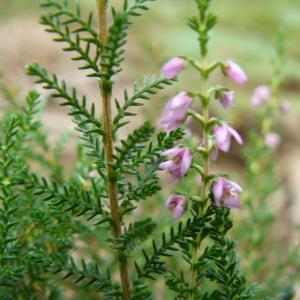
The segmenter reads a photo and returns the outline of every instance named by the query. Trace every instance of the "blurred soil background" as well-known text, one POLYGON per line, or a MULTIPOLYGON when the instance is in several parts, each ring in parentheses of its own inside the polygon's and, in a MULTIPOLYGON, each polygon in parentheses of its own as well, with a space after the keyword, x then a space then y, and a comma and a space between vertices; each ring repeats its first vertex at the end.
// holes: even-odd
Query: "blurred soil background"
MULTIPOLYGON (((280 167, 280 177, 284 182, 284 187, 274 199, 274 206, 284 215, 283 232, 289 240, 300 241, 299 234, 291 230, 294 224, 300 224, 300 194, 298 190, 300 179, 300 137, 299 132, 300 126, 300 0, 228 0, 214 2, 215 13, 219 16, 219 22, 212 36, 210 47, 210 57, 215 60, 232 58, 245 69, 249 77, 248 85, 239 87, 224 79, 221 74, 216 75, 218 80, 236 91, 236 107, 227 112, 225 118, 232 121, 245 138, 248 130, 256 126, 255 109, 250 108, 249 102, 253 90, 257 85, 269 84, 272 71, 270 63, 275 54, 274 47, 277 31, 282 28, 286 33, 286 66, 284 70, 284 81, 280 92, 282 99, 292 101, 292 109, 290 113, 279 120, 277 131, 282 135, 282 143, 275 157, 280 167)), ((76 85, 81 93, 87 94, 92 101, 100 103, 97 82, 85 77, 76 68, 78 64, 69 60, 71 55, 61 52, 61 45, 52 41, 53 36, 45 32, 43 27, 38 22, 40 11, 38 0, 0 0, 0 69, 3 74, 2 81, 20 93, 21 102, 28 90, 33 88, 33 80, 25 74, 25 65, 35 61, 67 80, 70 86, 76 85)), ((130 31, 129 43, 127 49, 128 56, 123 65, 125 72, 116 79, 117 87, 114 96, 121 99, 124 87, 131 87, 134 80, 142 81, 143 75, 159 74, 162 64, 174 55, 191 55, 198 59, 198 46, 195 35, 186 25, 188 17, 195 12, 194 0, 162 0, 151 3, 152 10, 142 18, 138 18, 130 31)), ((166 101, 182 88, 194 90, 199 86, 199 79, 194 73, 187 71, 180 78, 180 82, 154 98, 135 122, 130 124, 127 130, 134 128, 148 116, 156 124, 161 110, 166 101)), ((53 143, 73 127, 65 108, 60 107, 57 99, 48 102, 44 119, 53 143)), ((228 171, 237 171, 243 177, 243 164, 240 148, 234 147, 232 154, 220 157, 216 167, 228 171)), ((64 152, 64 164, 71 170, 75 158, 76 138, 70 140, 64 152)), ((88 9, 95 9, 95 0, 79 1, 88 9)), ((4 99, 0 99, 0 109, 3 110, 7 104, 4 99)), ((215 114, 225 114, 217 104, 215 114)), ((48 97, 39 85, 38 90, 48 97)), ((110 1, 118 5, 119 0, 110 1)))

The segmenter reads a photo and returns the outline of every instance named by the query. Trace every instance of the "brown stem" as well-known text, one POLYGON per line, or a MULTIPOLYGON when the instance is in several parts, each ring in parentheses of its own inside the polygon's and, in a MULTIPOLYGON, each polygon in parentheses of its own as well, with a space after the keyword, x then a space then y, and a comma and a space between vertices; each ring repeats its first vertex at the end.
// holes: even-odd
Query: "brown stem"
MULTIPOLYGON (((114 151, 113 138, 112 115, 111 106, 111 85, 109 81, 105 79, 100 83, 100 87, 102 98, 102 108, 104 128, 104 137, 106 160, 108 183, 108 198, 109 196, 111 214, 113 222, 113 233, 116 238, 122 234, 121 221, 121 217, 118 205, 118 189, 116 180, 113 177, 113 167, 114 160, 113 155, 114 151)), ((122 250, 117 250, 117 256, 118 260, 120 277, 121 281, 124 300, 130 300, 130 288, 127 259, 122 250)), ((107 15, 107 0, 98 0, 99 28, 99 37, 105 52, 105 46, 108 40, 107 15)))

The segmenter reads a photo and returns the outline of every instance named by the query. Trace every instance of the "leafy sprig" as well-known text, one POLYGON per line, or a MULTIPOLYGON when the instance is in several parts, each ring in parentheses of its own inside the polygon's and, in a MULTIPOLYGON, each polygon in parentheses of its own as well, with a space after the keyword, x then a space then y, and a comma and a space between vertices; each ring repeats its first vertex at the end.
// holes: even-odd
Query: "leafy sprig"
POLYGON ((128 90, 124 90, 124 102, 122 106, 116 98, 115 101, 117 109, 117 114, 113 121, 115 131, 127 124, 129 122, 122 120, 126 117, 131 117, 136 115, 136 113, 130 112, 129 109, 143 105, 140 101, 147 101, 160 90, 164 89, 167 86, 172 84, 177 80, 170 80, 164 77, 157 78, 154 76, 149 80, 146 76, 141 87, 139 87, 137 82, 135 82, 133 90, 133 95, 129 96, 128 90))
POLYGON ((90 286, 93 286, 95 290, 104 294, 104 299, 118 299, 121 295, 119 288, 119 286, 113 283, 109 272, 102 273, 98 265, 94 263, 86 263, 86 261, 81 258, 81 267, 79 267, 75 260, 72 256, 61 255, 60 253, 48 253, 44 251, 37 249, 33 249, 29 254, 34 261, 38 264, 47 272, 54 274, 63 273, 63 279, 73 278, 73 284, 78 284, 80 283, 82 287, 86 288, 90 286))

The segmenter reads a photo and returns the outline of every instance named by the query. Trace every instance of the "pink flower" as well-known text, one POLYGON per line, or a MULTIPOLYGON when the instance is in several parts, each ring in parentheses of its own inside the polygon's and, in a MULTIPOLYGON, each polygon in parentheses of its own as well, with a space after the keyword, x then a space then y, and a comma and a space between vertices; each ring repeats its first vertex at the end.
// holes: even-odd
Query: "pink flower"
POLYGON ((89 172, 89 176, 92 178, 96 178, 99 177, 99 174, 97 170, 93 170, 89 172))
POLYGON ((236 130, 235 130, 226 123, 224 122, 220 125, 215 126, 214 131, 217 149, 222 150, 220 151, 228 152, 229 149, 231 144, 231 138, 233 137, 236 141, 239 144, 243 144, 243 141, 241 137, 236 130))
POLYGON ((166 204, 166 208, 173 214, 173 219, 176 220, 180 219, 186 210, 187 206, 187 200, 184 196, 178 195, 171 195, 167 200, 166 204))
POLYGON ((287 100, 283 102, 280 107, 282 113, 285 114, 289 113, 291 109, 291 105, 290 101, 287 101, 287 100))
POLYGON ((232 61, 229 60, 225 62, 225 67, 224 71, 226 75, 227 76, 231 79, 238 84, 242 85, 247 82, 248 79, 246 74, 240 66, 232 61))
POLYGON ((189 149, 184 147, 175 147, 168 150, 164 151, 159 154, 162 156, 169 156, 170 160, 160 163, 159 168, 166 171, 171 174, 172 178, 172 182, 176 182, 182 178, 188 171, 192 163, 192 157, 191 153, 189 149))
POLYGON ((275 150, 279 145, 281 141, 281 137, 277 133, 273 132, 269 132, 265 137, 265 145, 269 147, 271 149, 275 150))
POLYGON ((174 57, 164 65, 161 72, 166 78, 171 79, 175 78, 185 67, 186 65, 186 61, 183 59, 178 57, 174 57))
POLYGON ((242 189, 236 182, 225 179, 227 178, 220 177, 213 185, 213 193, 215 202, 217 206, 221 206, 223 204, 222 203, 229 208, 241 208, 241 204, 240 200, 239 195, 243 190, 242 189))
POLYGON ((163 111, 160 121, 160 126, 163 130, 167 132, 172 131, 178 128, 179 127, 181 122, 183 121, 190 106, 192 101, 192 98, 187 94, 188 93, 183 91, 174 97, 168 102, 167 103, 163 111))
POLYGON ((228 91, 223 93, 221 98, 219 100, 224 109, 228 108, 229 106, 233 106, 235 104, 234 99, 234 92, 232 91, 228 91))
POLYGON ((251 104, 254 108, 255 107, 259 106, 265 102, 270 98, 271 94, 270 88, 267 86, 262 85, 260 86, 259 86, 255 89, 253 94, 251 98, 251 104))

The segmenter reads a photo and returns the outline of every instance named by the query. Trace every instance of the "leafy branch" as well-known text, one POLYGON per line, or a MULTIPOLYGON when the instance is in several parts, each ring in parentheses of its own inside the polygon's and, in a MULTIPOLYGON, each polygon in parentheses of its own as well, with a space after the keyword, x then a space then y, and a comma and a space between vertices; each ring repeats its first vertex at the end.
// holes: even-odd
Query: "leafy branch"
POLYGON ((115 99, 117 110, 117 114, 114 119, 113 122, 115 132, 121 127, 129 123, 122 120, 126 117, 135 116, 136 113, 129 112, 129 109, 135 107, 143 105, 139 100, 149 100, 151 96, 155 95, 158 90, 162 90, 165 86, 169 86, 175 82, 175 80, 170 80, 164 77, 157 78, 154 76, 149 80, 146 76, 141 87, 139 87, 137 82, 135 82, 133 90, 133 95, 129 96, 128 90, 124 90, 124 104, 121 106, 117 99, 115 99))
POLYGON ((40 83, 45 84, 44 87, 46 89, 51 89, 57 91, 51 95, 54 96, 52 97, 65 99, 66 101, 61 104, 63 106, 69 106, 71 111, 69 114, 73 116, 80 115, 83 119, 83 124, 91 124, 95 127, 88 132, 96 132, 101 135, 103 134, 102 123, 96 118, 95 113, 95 107, 94 102, 88 111, 87 104, 87 100, 86 96, 82 96, 81 102, 78 100, 76 88, 72 88, 71 94, 68 90, 65 80, 59 81, 55 74, 49 75, 47 70, 35 63, 27 66, 27 71, 28 75, 38 77, 35 83, 40 83))
POLYGON ((129 225, 118 238, 112 239, 109 241, 113 243, 113 248, 116 249, 120 249, 124 250, 131 251, 135 248, 138 243, 147 240, 156 227, 157 225, 149 218, 148 218, 144 220, 131 223, 129 225))
MULTIPOLYGON (((74 51, 78 53, 78 56, 72 58, 72 60, 80 61, 84 61, 87 63, 80 67, 81 70, 90 69, 97 73, 101 72, 98 66, 98 62, 100 55, 100 50, 97 50, 94 56, 95 57, 91 57, 91 44, 82 40, 79 34, 76 34, 75 38, 72 38, 70 30, 68 26, 65 26, 63 31, 61 28, 61 24, 59 20, 56 16, 50 15, 43 15, 41 20, 42 24, 46 25, 50 28, 46 30, 51 33, 55 33, 60 36, 54 39, 55 41, 60 42, 64 42, 68 43, 68 47, 63 48, 64 51, 74 51), (84 41, 85 46, 82 45, 84 41)), ((90 76, 94 76, 95 73, 87 75, 90 76)))
POLYGON ((23 264, 19 265, 16 265, 17 256, 16 255, 19 245, 18 236, 16 235, 15 228, 18 222, 16 216, 16 212, 18 208, 15 204, 19 196, 15 188, 23 177, 26 170, 24 164, 17 158, 16 160, 14 146, 16 141, 18 138, 20 121, 18 116, 10 115, 5 121, 1 128, 0 153, 0 199, 2 203, 0 210, 0 264, 1 268, 0 273, 0 285, 10 285, 18 278, 23 276, 26 272, 26 268, 23 264))
POLYGON ((96 158, 99 173, 102 174, 101 170, 104 166, 103 156, 101 153, 99 135, 103 135, 103 129, 101 121, 95 116, 95 106, 93 102, 89 110, 87 107, 87 100, 86 96, 82 96, 81 101, 78 99, 76 90, 74 87, 70 93, 64 80, 60 81, 54 73, 51 77, 46 70, 37 64, 32 64, 27 67, 27 71, 29 75, 39 77, 35 82, 45 84, 45 89, 51 89, 57 91, 52 96, 56 98, 61 98, 65 100, 61 105, 64 106, 69 106, 70 110, 70 114, 77 125, 76 130, 84 134, 81 138, 85 143, 86 148, 91 149, 88 154, 96 158))
POLYGON ((160 155, 160 152, 172 147, 183 137, 184 133, 181 128, 167 134, 163 132, 158 133, 156 139, 156 145, 151 141, 146 144, 142 142, 146 142, 139 133, 144 132, 146 137, 148 135, 147 139, 150 139, 150 135, 152 131, 151 125, 146 122, 129 136, 127 142, 123 143, 122 148, 118 148, 118 154, 116 160, 118 164, 115 165, 125 174, 129 174, 134 176, 136 180, 126 180, 123 174, 119 182, 119 191, 121 195, 122 203, 122 207, 126 208, 133 201, 137 202, 155 194, 160 190, 159 178, 156 174, 163 159, 160 155), (144 166, 141 170, 140 166, 144 166))
POLYGON ((42 250, 37 249, 33 249, 30 253, 31 258, 38 264, 42 266, 45 271, 50 273, 55 274, 63 272, 64 274, 63 279, 71 278, 75 278, 73 284, 77 284, 81 282, 81 287, 88 288, 86 287, 93 286, 98 292, 102 292, 104 295, 104 299, 118 299, 121 295, 119 288, 119 286, 113 283, 109 272, 103 273, 100 271, 99 266, 95 263, 86 263, 86 261, 81 258, 81 268, 76 264, 75 259, 71 256, 63 255, 59 253, 48 253, 42 250))
POLYGON ((71 32, 85 32, 89 34, 92 40, 88 40, 100 46, 97 32, 93 28, 93 14, 92 12, 89 14, 88 21, 83 20, 81 14, 81 10, 79 5, 76 6, 76 11, 74 12, 70 7, 67 0, 63 2, 58 0, 44 0, 44 2, 40 5, 45 8, 51 8, 55 11, 49 16, 56 17, 66 17, 62 24, 65 25, 74 24, 78 27, 71 32))
POLYGON ((109 29, 108 41, 103 52, 101 56, 101 61, 102 71, 99 75, 107 80, 109 80, 115 75, 121 71, 120 64, 124 59, 124 55, 125 49, 123 48, 127 41, 128 30, 131 23, 129 19, 134 16, 140 16, 142 11, 149 10, 145 4, 148 2, 156 1, 154 0, 136 0, 129 4, 128 5, 128 0, 124 1, 123 10, 116 12, 113 8, 112 13, 113 22, 109 29))
POLYGON ((59 206, 63 207, 65 212, 69 212, 73 215, 77 217, 84 215, 88 222, 97 216, 102 216, 94 225, 100 224, 106 222, 110 222, 110 218, 108 213, 103 207, 102 198, 107 197, 102 190, 101 192, 93 179, 92 182, 92 191, 84 190, 79 190, 78 186, 74 186, 70 184, 65 184, 61 186, 56 182, 54 180, 50 183, 44 178, 39 179, 36 175, 32 175, 30 179, 26 183, 27 188, 34 190, 34 195, 38 196, 42 196, 42 201, 51 201, 52 205, 55 207, 59 206))

